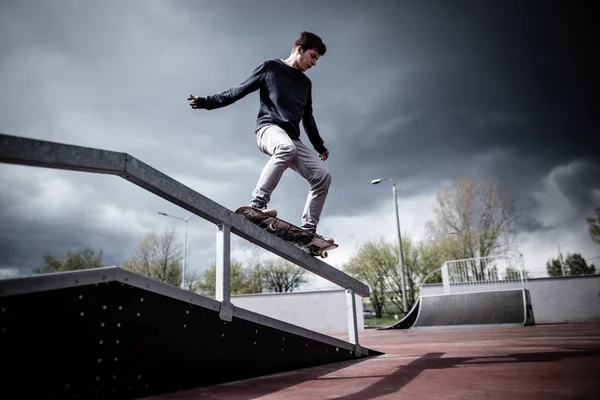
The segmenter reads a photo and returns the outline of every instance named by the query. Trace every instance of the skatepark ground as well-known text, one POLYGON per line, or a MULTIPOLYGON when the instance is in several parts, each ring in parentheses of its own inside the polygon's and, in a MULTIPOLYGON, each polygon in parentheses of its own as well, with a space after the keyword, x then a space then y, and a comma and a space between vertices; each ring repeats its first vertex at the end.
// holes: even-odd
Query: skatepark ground
MULTIPOLYGON (((538 325, 528 327, 408 330, 364 330, 359 338, 362 345, 385 354, 360 360, 344 362, 171 394, 146 398, 155 400, 238 399, 283 399, 287 400, 324 399, 497 399, 598 399, 600 391, 600 321, 579 323, 538 325)), ((330 335, 347 341, 347 333, 329 333, 330 335)))

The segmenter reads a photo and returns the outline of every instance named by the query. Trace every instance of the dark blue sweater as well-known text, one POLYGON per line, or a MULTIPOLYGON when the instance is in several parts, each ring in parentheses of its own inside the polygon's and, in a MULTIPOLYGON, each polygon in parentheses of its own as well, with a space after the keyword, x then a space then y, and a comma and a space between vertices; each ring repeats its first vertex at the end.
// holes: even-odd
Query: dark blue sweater
POLYGON ((238 85, 218 94, 205 97, 201 107, 210 110, 228 106, 260 88, 260 105, 257 120, 256 130, 267 124, 275 124, 282 128, 293 139, 299 139, 300 135, 299 125, 301 120, 306 133, 315 150, 321 155, 327 150, 317 128, 312 112, 312 84, 309 78, 301 71, 289 66, 279 59, 271 59, 262 63, 253 71, 251 75, 238 85))

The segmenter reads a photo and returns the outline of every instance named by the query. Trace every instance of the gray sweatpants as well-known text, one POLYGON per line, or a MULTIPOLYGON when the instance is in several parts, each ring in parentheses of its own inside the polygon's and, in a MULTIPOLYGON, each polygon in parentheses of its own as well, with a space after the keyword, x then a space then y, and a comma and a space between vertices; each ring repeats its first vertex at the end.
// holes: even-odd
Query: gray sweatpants
POLYGON ((252 202, 267 205, 273 192, 286 169, 290 168, 298 173, 309 182, 310 188, 301 219, 301 228, 315 233, 325 202, 331 182, 331 174, 315 152, 311 150, 299 140, 292 140, 283 129, 276 125, 269 125, 259 129, 256 134, 257 145, 260 150, 271 157, 263 169, 257 184, 252 194, 253 196, 252 202))

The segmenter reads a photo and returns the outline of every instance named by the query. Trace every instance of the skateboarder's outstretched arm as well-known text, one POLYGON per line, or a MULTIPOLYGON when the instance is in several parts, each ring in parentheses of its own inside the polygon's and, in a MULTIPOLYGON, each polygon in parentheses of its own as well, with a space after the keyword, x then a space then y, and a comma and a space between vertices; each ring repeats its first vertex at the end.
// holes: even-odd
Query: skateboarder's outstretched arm
POLYGON ((206 96, 207 97, 198 97, 191 94, 188 98, 190 102, 190 107, 194 109, 203 109, 210 110, 224 107, 234 103, 249 94, 259 89, 261 84, 264 79, 264 74, 266 70, 264 61, 253 71, 251 75, 238 85, 231 88, 218 94, 206 96))
POLYGON ((316 123, 314 119, 312 105, 312 87, 310 87, 309 90, 307 103, 305 107, 303 119, 302 120, 305 131, 311 143, 320 156, 321 160, 325 161, 328 157, 329 153, 327 148, 324 146, 324 142, 319 133, 316 123))

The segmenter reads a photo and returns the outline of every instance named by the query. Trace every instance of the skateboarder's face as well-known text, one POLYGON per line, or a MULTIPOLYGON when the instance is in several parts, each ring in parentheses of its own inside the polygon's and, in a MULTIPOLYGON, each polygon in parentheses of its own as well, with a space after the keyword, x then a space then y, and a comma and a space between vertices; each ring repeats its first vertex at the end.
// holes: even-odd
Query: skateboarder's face
POLYGON ((305 51, 300 47, 298 53, 299 54, 298 65, 299 69, 304 72, 316 65, 319 58, 319 53, 314 49, 310 49, 305 51))

